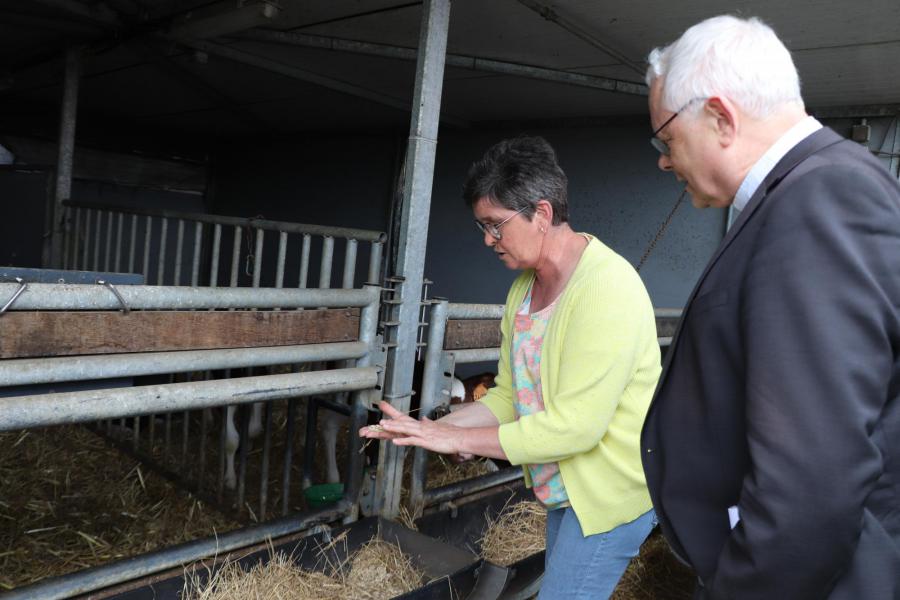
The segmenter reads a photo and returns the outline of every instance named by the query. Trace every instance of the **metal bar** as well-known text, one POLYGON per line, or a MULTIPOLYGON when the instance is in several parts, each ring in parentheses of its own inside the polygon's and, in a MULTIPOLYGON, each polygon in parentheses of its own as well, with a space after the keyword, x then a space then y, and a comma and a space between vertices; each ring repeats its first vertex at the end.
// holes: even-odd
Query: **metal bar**
MULTIPOLYGON (((403 283, 398 286, 400 304, 392 307, 390 320, 400 322, 389 342, 396 343, 389 361, 385 382, 385 390, 395 408, 404 413, 409 411, 413 367, 415 358, 418 327, 419 296, 422 286, 439 119, 450 9, 450 0, 425 0, 423 4, 418 57, 408 146, 406 156, 404 188, 395 276, 403 277, 403 283)), ((392 518, 398 514, 402 483, 404 448, 382 442, 380 447, 378 472, 383 475, 376 483, 376 496, 381 502, 379 509, 382 516, 392 518)))
POLYGON ((96 228, 94 249, 93 262, 93 270, 95 271, 99 270, 100 247, 102 224, 102 212, 98 210, 96 213, 96 217, 95 224, 96 228))
POLYGON ((162 219, 159 250, 158 256, 157 285, 161 286, 164 285, 165 263, 168 232, 168 225, 169 219, 164 217, 162 219))
POLYGON ((372 242, 370 245, 370 256, 367 283, 380 284, 381 282, 381 263, 382 259, 383 243, 379 242, 372 242))
MULTIPOLYGON (((356 433, 367 421, 369 407, 377 403, 380 398, 379 390, 374 387, 367 390, 354 392, 351 396, 351 410, 349 428, 350 433, 348 443, 348 460, 344 498, 353 507, 348 519, 355 519, 359 508, 358 502, 363 483, 365 459, 362 450, 362 440, 356 433)), ((377 330, 379 318, 379 303, 373 302, 362 309, 360 318, 359 339, 370 347, 370 352, 356 360, 356 368, 369 368, 376 363, 375 358, 380 342, 377 330)), ((380 295, 380 285, 367 285, 363 288, 374 293, 376 297, 380 295)))
POLYGON ((239 438, 238 457, 236 501, 238 513, 243 512, 245 500, 246 486, 247 461, 250 443, 249 429, 250 415, 253 405, 245 405, 240 407, 236 407, 236 412, 239 416, 239 438))
MULTIPOLYGON (((335 308, 367 306, 378 296, 378 291, 365 288, 346 290, 337 289, 241 288, 134 285, 117 287, 125 303, 133 310, 206 309, 331 307, 335 308)), ((118 299, 103 286, 84 284, 47 284, 35 283, 29 285, 9 311, 40 310, 119 310, 121 305, 118 299)), ((0 283, 0 298, 10 298, 19 286, 15 283, 0 283)))
POLYGON ((219 406, 226 403, 241 404, 315 394, 343 391, 352 391, 374 387, 378 381, 378 369, 372 367, 279 375, 261 376, 222 380, 83 391, 0 398, 0 432, 68 423, 87 422, 104 419, 219 406))
POLYGON ((510 483, 522 479, 522 469, 518 467, 511 467, 499 471, 439 487, 430 489, 425 492, 424 503, 426 507, 439 503, 453 500, 462 496, 479 492, 497 486, 510 483))
POLYGON ((334 237, 323 237, 323 242, 319 278, 319 289, 327 289, 331 287, 331 273, 333 257, 334 237))
POLYGON ((319 524, 330 522, 347 513, 351 509, 345 502, 339 502, 332 507, 283 518, 186 543, 101 566, 82 570, 69 575, 46 579, 38 583, 12 590, 4 595, 4 600, 31 600, 38 598, 45 600, 59 600, 75 596, 185 565, 209 557, 218 555, 272 539, 300 532, 319 524))
POLYGON ((193 286, 199 285, 199 271, 201 254, 203 231, 203 224, 199 222, 195 223, 194 244, 192 259, 191 284, 193 286))
POLYGON ((288 233, 282 231, 279 235, 279 240, 276 277, 275 286, 277 288, 282 288, 283 286, 285 269, 286 253, 288 237, 288 233))
MULTIPOLYGON (((182 444, 181 455, 182 471, 184 472, 187 467, 187 457, 189 438, 189 432, 190 416, 189 411, 182 411, 182 444)), ((200 481, 198 480, 198 486, 200 481)))
POLYGON ((122 251, 122 242, 124 223, 124 213, 119 213, 117 219, 116 240, 115 245, 114 266, 113 268, 114 272, 120 272, 122 251))
POLYGON ((221 241, 222 228, 221 224, 214 224, 210 277, 210 286, 214 287, 218 285, 218 275, 221 241))
POLYGON ((348 289, 354 287, 356 261, 358 242, 352 239, 348 239, 346 243, 343 271, 342 288, 348 289))
POLYGON ((270 464, 273 409, 272 403, 270 402, 265 404, 263 438, 263 447, 261 467, 259 497, 259 512, 258 519, 262 522, 265 518, 267 508, 268 484, 270 464))
POLYGON ((70 256, 70 264, 67 264, 67 267, 77 271, 78 267, 78 259, 79 241, 81 233, 81 215, 83 211, 79 208, 74 208, 74 224, 72 232, 72 246, 70 256))
MULTIPOLYGON (((428 340, 425 352, 419 415, 420 420, 428 416, 439 402, 438 396, 440 388, 442 353, 447 320, 449 302, 445 299, 440 299, 431 305, 430 322, 428 333, 428 340)), ((413 514, 419 514, 423 506, 427 475, 427 467, 429 452, 423 448, 415 447, 409 496, 409 505, 413 514)))
POLYGON ((138 215, 132 215, 129 245, 128 272, 133 274, 135 263, 136 240, 137 230, 137 223, 138 215))
POLYGON ((234 230, 234 239, 232 251, 232 257, 230 277, 229 285, 235 288, 238 284, 239 269, 242 238, 242 227, 236 226, 234 230))
POLYGON ((64 215, 64 202, 70 199, 74 162, 75 140, 79 86, 82 68, 82 49, 73 47, 66 50, 62 103, 60 114, 59 144, 55 174, 54 196, 50 220, 51 221, 49 247, 45 246, 47 251, 44 257, 44 264, 56 269, 61 266, 63 238, 68 230, 68 225, 64 215))
MULTIPOLYGON (((229 406, 221 406, 220 412, 221 414, 221 422, 219 440, 219 465, 217 483, 217 499, 221 503, 224 493, 224 479, 226 466, 227 426, 229 415, 229 406)), ((226 371, 226 378, 230 377, 230 373, 226 371)))
POLYGON ((305 435, 304 456, 304 463, 302 473, 302 487, 305 489, 311 486, 313 480, 312 476, 317 442, 317 398, 309 397, 307 401, 306 431, 305 435))
POLYGON ((634 62, 617 49, 607 44, 592 34, 586 31, 578 24, 558 14, 554 9, 533 0, 519 0, 520 3, 538 13, 545 19, 554 23, 607 54, 635 72, 643 78, 646 72, 646 67, 634 62))
POLYGON ((91 210, 87 209, 85 212, 85 233, 84 244, 82 254, 82 259, 81 268, 84 270, 88 270, 88 266, 89 248, 91 240, 91 210))
POLYGON ((133 441, 132 446, 133 450, 137 451, 139 446, 139 442, 141 430, 141 416, 135 416, 132 418, 133 428, 133 441))
POLYGON ((477 348, 475 349, 454 350, 450 352, 454 358, 455 364, 465 364, 483 362, 495 362, 499 360, 500 352, 500 348, 477 348))
POLYGON ((337 401, 324 397, 318 397, 315 399, 319 408, 324 408, 345 416, 350 416, 352 410, 350 405, 343 401, 337 401))
MULTIPOLYGON (((649 92, 643 84, 568 71, 547 68, 533 65, 488 59, 469 55, 447 54, 445 65, 477 71, 517 76, 603 90, 646 96, 649 92)), ((274 43, 326 49, 335 51, 385 57, 395 59, 415 61, 418 53, 417 49, 313 35, 292 31, 280 31, 268 29, 252 29, 238 34, 238 38, 274 43)))
POLYGON ((311 234, 303 234, 302 239, 301 261, 298 288, 306 288, 308 284, 308 279, 311 244, 311 234))
POLYGON ((62 207, 62 217, 64 221, 61 244, 62 252, 61 268, 65 270, 71 268, 69 263, 70 255, 70 250, 72 234, 71 224, 72 214, 75 209, 68 207, 62 207))
MULTIPOLYGON (((201 414, 200 423, 200 431, 198 457, 198 468, 197 485, 198 489, 202 488, 205 480, 206 462, 206 450, 208 427, 208 421, 212 419, 212 409, 204 409, 201 414)), ((210 370, 204 373, 204 380, 209 380, 211 376, 210 370)))
POLYGON ((104 256, 104 271, 109 272, 111 267, 111 251, 113 235, 113 212, 108 212, 107 215, 106 238, 106 242, 104 256))
POLYGON ((264 242, 264 230, 258 229, 256 231, 252 282, 252 287, 256 288, 260 287, 260 283, 262 271, 262 266, 264 242))
POLYGON ((176 238, 176 248, 173 281, 173 285, 181 285, 181 281, 183 257, 184 236, 185 224, 184 219, 179 219, 178 224, 176 238))
POLYGON ((147 215, 146 221, 144 243, 143 262, 141 274, 144 276, 144 281, 146 284, 149 280, 149 259, 151 247, 151 242, 153 218, 147 215))
POLYGON ((104 210, 116 210, 131 214, 177 219, 229 226, 236 226, 244 228, 256 228, 271 231, 284 231, 290 233, 306 234, 339 238, 349 238, 369 242, 384 242, 386 238, 386 233, 379 231, 351 228, 316 225, 278 221, 183 212, 158 209, 123 207, 92 202, 70 202, 63 203, 68 206, 104 210))
POLYGON ((450 303, 448 307, 448 319, 502 319, 505 308, 503 304, 478 304, 450 303))
POLYGON ((170 447, 171 437, 171 412, 166 412, 164 420, 164 456, 168 456, 170 447))
POLYGON ((290 398, 288 401, 287 418, 285 434, 285 439, 284 456, 282 474, 282 516, 286 516, 290 510, 290 486, 293 456, 293 442, 295 425, 296 407, 297 398, 290 398))

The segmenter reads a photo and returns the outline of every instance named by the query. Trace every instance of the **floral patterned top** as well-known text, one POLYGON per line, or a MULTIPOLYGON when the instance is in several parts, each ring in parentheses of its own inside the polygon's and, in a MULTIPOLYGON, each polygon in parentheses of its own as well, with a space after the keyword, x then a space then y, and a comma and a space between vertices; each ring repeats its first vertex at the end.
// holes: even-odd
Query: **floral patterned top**
MULTIPOLYGON (((532 293, 530 287, 515 317, 513 336, 512 370, 515 393, 514 407, 519 418, 544 410, 540 370, 542 345, 545 331, 557 304, 557 299, 538 312, 530 313, 532 293)), ((559 470, 558 462, 543 464, 530 464, 526 465, 530 475, 535 497, 550 510, 568 506, 568 497, 559 470)))

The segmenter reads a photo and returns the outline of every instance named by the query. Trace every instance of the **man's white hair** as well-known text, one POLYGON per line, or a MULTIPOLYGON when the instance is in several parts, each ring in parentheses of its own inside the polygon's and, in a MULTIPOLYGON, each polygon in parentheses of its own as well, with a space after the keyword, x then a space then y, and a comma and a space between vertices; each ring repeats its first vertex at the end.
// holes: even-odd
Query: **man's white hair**
POLYGON ((705 20, 687 29, 680 38, 669 46, 654 49, 648 57, 649 67, 646 77, 648 86, 661 77, 663 86, 661 101, 663 108, 674 112, 685 107, 685 112, 696 114, 702 105, 699 101, 684 107, 693 100, 715 96, 727 97, 753 118, 762 119, 777 111, 779 107, 789 103, 803 104, 798 75, 789 52, 770 27, 757 18, 742 19, 727 14, 705 20))

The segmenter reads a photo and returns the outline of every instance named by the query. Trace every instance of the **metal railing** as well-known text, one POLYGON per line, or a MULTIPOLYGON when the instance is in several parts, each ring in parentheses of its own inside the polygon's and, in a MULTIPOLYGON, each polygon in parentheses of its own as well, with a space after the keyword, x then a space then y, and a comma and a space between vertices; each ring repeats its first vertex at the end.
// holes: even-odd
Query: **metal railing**
MULTIPOLYGON (((351 432, 365 425, 368 408, 379 396, 381 341, 377 334, 380 287, 370 286, 354 290, 214 288, 154 286, 121 286, 118 297, 102 285, 30 284, 23 291, 18 284, 0 284, 0 299, 18 295, 8 311, 76 310, 116 310, 124 301, 132 310, 199 309, 283 310, 328 307, 359 307, 360 313, 357 341, 235 350, 192 350, 180 352, 139 352, 127 355, 81 356, 0 360, 0 386, 80 381, 186 371, 196 367, 213 370, 241 366, 329 360, 350 361, 352 367, 230 379, 35 394, 20 390, 23 395, 0 398, 0 431, 103 420, 106 424, 118 419, 137 441, 139 424, 155 414, 169 414, 230 404, 264 403, 321 393, 351 392, 349 412, 351 432)), ((339 518, 355 518, 361 486, 364 456, 360 453, 361 441, 356 435, 348 437, 347 478, 343 500, 329 510, 290 516, 214 538, 196 541, 81 572, 55 578, 14 591, 9 597, 65 598, 205 557, 212 553, 263 541, 270 536, 297 532, 314 524, 339 518)), ((269 476, 265 466, 260 478, 260 511, 264 514, 269 476)), ((283 471, 290 476, 292 451, 289 443, 285 449, 283 471)), ((283 509, 289 505, 290 481, 282 481, 283 509)), ((183 441, 201 449, 195 454, 205 455, 203 434, 199 439, 183 441)))

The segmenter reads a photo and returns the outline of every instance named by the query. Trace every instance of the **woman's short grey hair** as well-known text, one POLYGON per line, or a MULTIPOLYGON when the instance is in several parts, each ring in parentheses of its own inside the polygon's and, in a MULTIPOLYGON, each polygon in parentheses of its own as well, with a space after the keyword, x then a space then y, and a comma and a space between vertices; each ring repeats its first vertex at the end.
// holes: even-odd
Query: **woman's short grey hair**
POLYGON ((515 211, 522 209, 522 213, 531 219, 538 201, 547 200, 553 208, 552 225, 568 222, 567 193, 567 177, 558 164, 555 151, 543 137, 530 137, 520 137, 504 140, 491 147, 484 156, 470 167, 463 188, 463 198, 471 209, 479 200, 486 198, 496 205, 515 211))
MULTIPOLYGON (((705 20, 687 29, 678 40, 666 47, 653 49, 648 58, 649 68, 646 77, 648 87, 658 78, 662 78, 661 107, 671 111, 678 111, 693 100, 721 95, 727 97, 753 118, 762 119, 773 113, 786 104, 796 103, 803 107, 799 78, 790 53, 771 28, 756 17, 746 19, 724 15, 705 20)), ((702 103, 696 102, 685 110, 695 115, 701 109, 702 103)))

